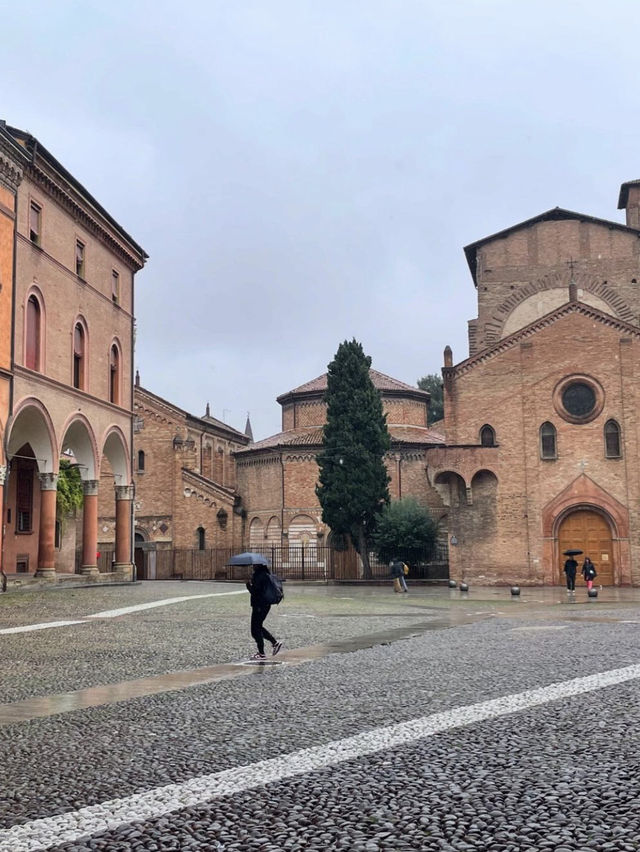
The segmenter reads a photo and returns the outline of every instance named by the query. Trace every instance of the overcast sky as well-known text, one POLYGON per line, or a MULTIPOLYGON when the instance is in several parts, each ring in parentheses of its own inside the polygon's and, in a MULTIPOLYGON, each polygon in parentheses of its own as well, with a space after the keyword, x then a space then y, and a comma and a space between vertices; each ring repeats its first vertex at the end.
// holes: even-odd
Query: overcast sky
POLYGON ((444 345, 452 345, 455 363, 467 357, 466 321, 476 315, 475 294, 462 246, 556 206, 624 222, 616 206, 620 182, 640 177, 637 35, 640 22, 640 5, 629 0, 518 3, 493 0, 205 0, 176 2, 33 0, 27 5, 3 4, 0 17, 3 33, 2 118, 34 134, 98 199, 151 256, 136 281, 137 363, 143 386, 198 416, 210 401, 211 413, 242 431, 249 411, 256 440, 281 430, 277 396, 323 373, 342 339, 359 339, 378 370, 412 384, 425 373, 440 372, 444 345))

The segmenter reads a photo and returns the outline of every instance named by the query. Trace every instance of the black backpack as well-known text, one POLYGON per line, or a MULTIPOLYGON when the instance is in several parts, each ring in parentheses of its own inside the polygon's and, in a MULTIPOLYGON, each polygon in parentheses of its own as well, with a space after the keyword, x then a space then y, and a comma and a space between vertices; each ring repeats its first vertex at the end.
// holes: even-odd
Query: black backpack
POLYGON ((271 573, 267 575, 267 581, 264 588, 263 595, 264 602, 269 605, 277 605, 283 600, 284 594, 282 580, 277 576, 271 573))

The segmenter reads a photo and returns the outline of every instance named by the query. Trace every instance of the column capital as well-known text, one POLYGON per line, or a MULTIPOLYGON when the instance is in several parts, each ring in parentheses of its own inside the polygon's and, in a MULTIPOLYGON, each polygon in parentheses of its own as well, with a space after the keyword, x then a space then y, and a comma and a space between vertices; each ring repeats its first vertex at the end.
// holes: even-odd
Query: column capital
POLYGON ((83 492, 85 496, 97 496, 99 487, 99 480, 83 480, 83 492))
POLYGON ((134 486, 130 485, 122 486, 116 485, 115 488, 116 501, 127 500, 133 500, 134 494, 134 486))
POLYGON ((50 473, 39 473, 40 486, 42 491, 57 491, 58 474, 50 473))
POLYGON ((6 465, 0 465, 0 486, 3 486, 6 480, 8 472, 8 466, 6 465))

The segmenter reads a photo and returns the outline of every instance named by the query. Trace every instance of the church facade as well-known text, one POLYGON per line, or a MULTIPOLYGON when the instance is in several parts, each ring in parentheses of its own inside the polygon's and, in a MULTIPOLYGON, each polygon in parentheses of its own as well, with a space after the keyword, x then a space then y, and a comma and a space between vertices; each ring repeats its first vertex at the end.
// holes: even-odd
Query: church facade
POLYGON ((611 222, 557 208, 468 246, 465 251, 478 296, 478 317, 469 323, 469 358, 454 365, 451 350, 446 350, 443 370, 445 411, 443 427, 447 447, 429 452, 427 474, 447 504, 451 575, 483 583, 562 584, 565 549, 577 549, 592 557, 601 585, 640 585, 640 504, 638 424, 640 350, 640 280, 639 181, 622 185, 618 206, 626 210, 626 224, 611 222))

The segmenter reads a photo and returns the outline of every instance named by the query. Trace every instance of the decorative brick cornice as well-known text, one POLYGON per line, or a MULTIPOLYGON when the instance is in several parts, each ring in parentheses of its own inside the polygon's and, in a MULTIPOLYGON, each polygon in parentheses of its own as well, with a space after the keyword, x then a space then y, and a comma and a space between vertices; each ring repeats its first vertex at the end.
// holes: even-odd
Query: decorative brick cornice
POLYGON ((285 453, 283 456, 284 461, 290 462, 301 461, 316 461, 316 452, 301 452, 299 453, 285 453))
POLYGON ((23 175, 22 169, 11 159, 5 154, 0 143, 0 184, 10 190, 16 192, 21 182, 23 175))
POLYGON ((256 456, 245 456, 233 453, 236 462, 237 468, 245 468, 272 465, 279 465, 281 462, 281 457, 280 453, 273 453, 268 455, 256 456))
POLYGON ((91 233, 107 245, 110 250, 117 255, 131 268, 139 271, 144 266, 145 258, 142 254, 135 252, 124 243, 121 239, 117 238, 98 213, 92 211, 91 207, 83 203, 80 197, 76 198, 72 190, 65 187, 37 163, 31 163, 27 169, 27 174, 37 186, 84 226, 91 233))

